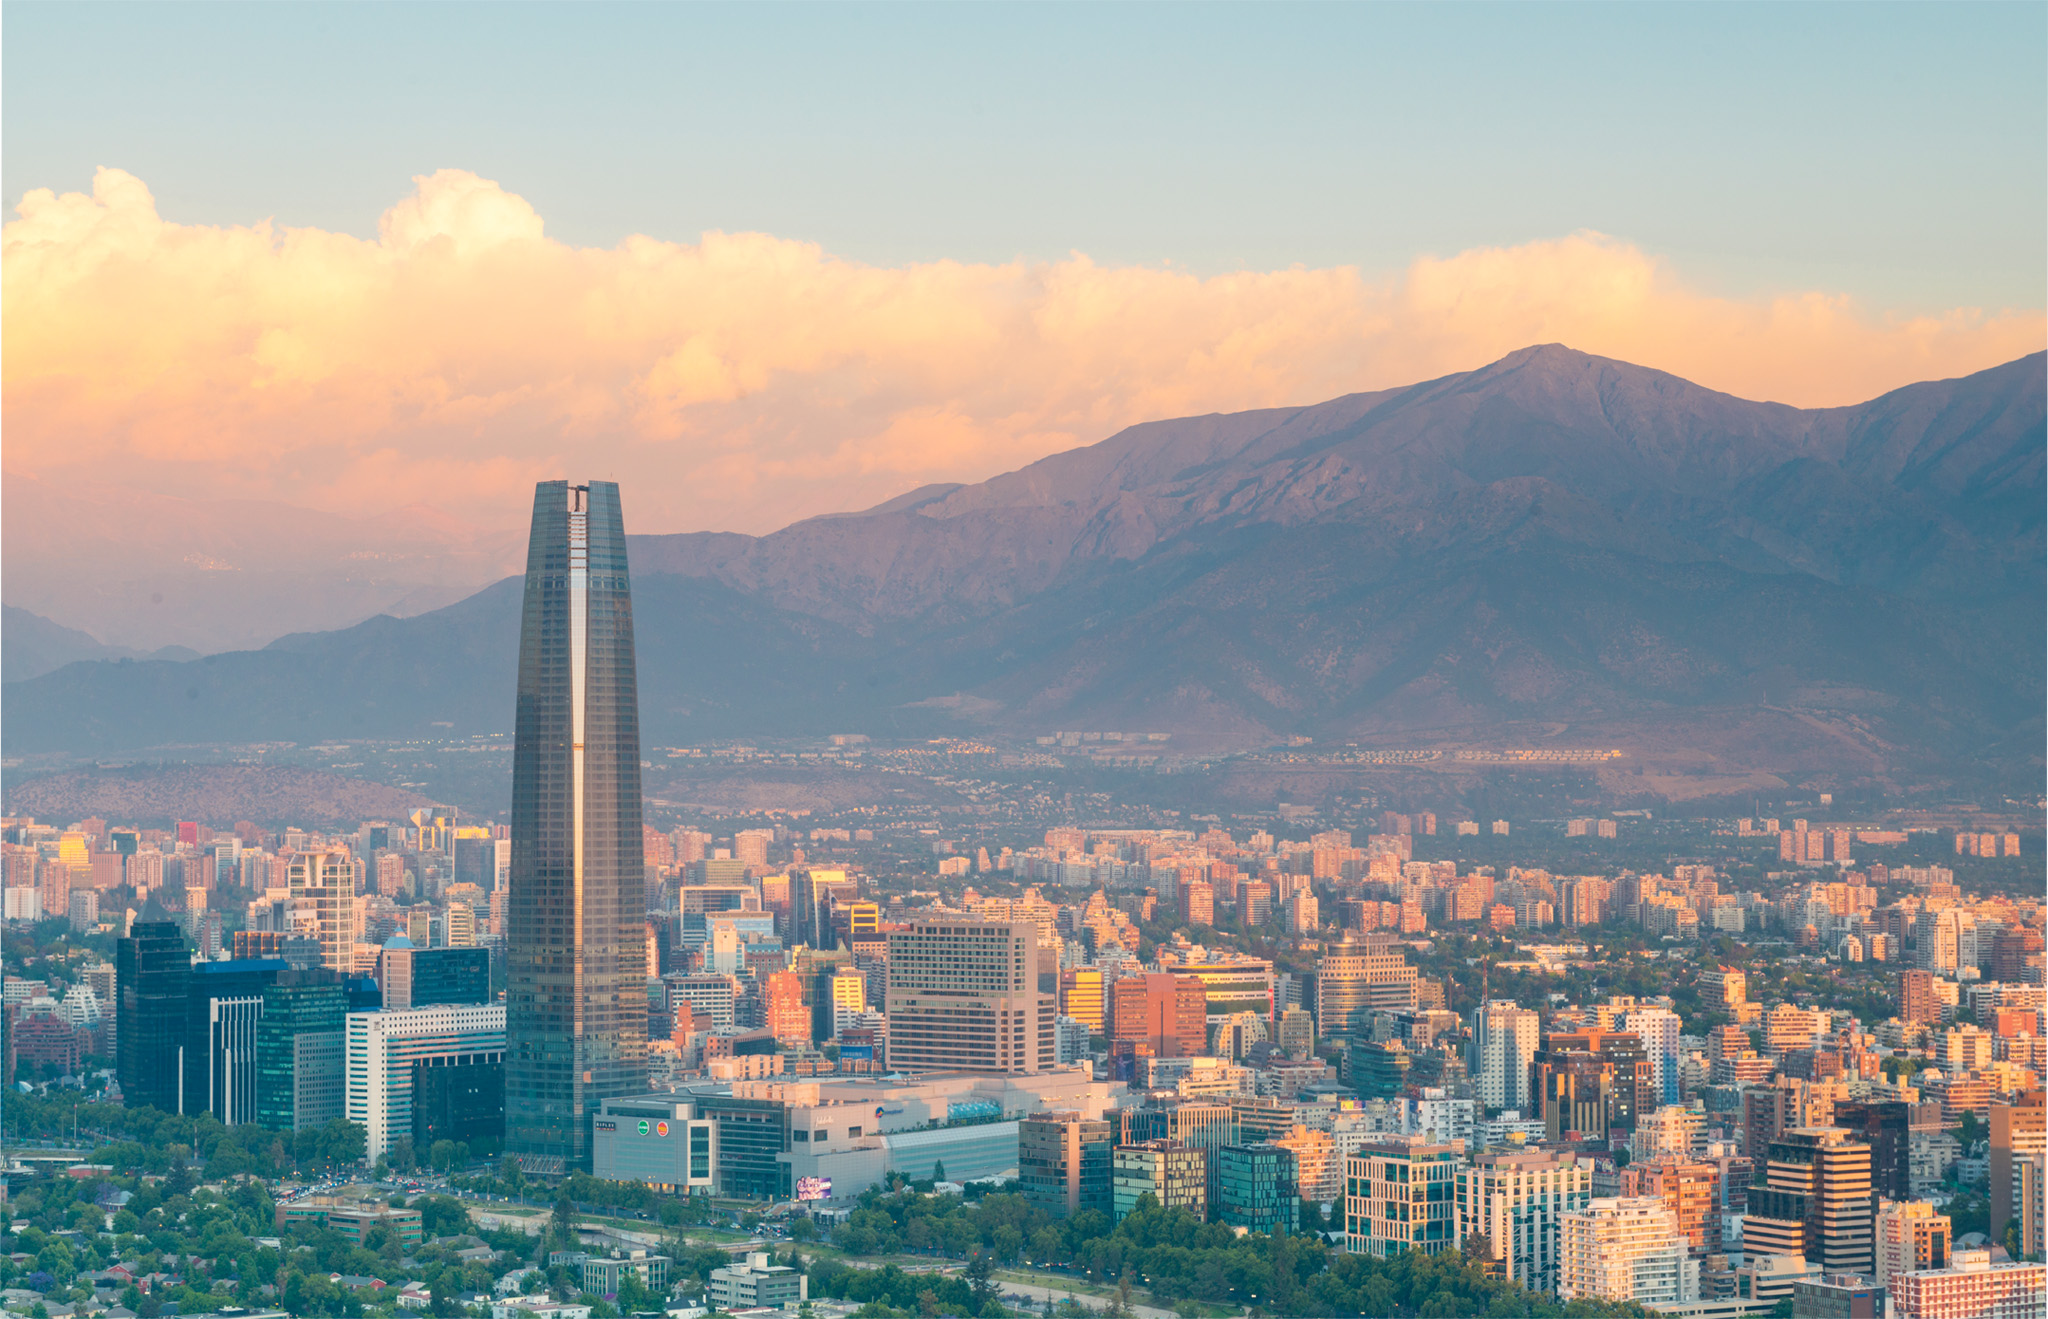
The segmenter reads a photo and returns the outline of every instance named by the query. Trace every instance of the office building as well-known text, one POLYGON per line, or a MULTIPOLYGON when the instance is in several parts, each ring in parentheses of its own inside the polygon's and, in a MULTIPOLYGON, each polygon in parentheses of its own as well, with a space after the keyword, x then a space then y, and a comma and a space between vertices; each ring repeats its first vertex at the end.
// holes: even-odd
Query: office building
POLYGON ((1865 1276, 1825 1274, 1794 1280, 1791 1297, 1793 1319, 1887 1319, 1885 1289, 1865 1276))
POLYGON ((1027 921, 996 922, 958 916, 918 920, 905 930, 889 932, 886 1000, 890 1064, 898 1070, 1030 1074, 1054 1065, 1057 965, 1041 965, 1036 925, 1027 921))
POLYGON ((1112 1217, 1119 1222, 1134 1212, 1141 1197, 1150 1194, 1161 1208, 1185 1210, 1199 1220, 1207 1218, 1207 1150, 1172 1140, 1157 1140, 1129 1145, 1118 1145, 1113 1149, 1111 1180, 1112 1217))
POLYGON ((1033 1114, 1018 1124, 1018 1166, 1024 1197, 1052 1215, 1065 1217, 1086 1209, 1095 1209, 1108 1216, 1112 1209, 1111 1181, 1114 1138, 1112 1123, 1071 1112, 1033 1114))
POLYGON ((1371 1040, 1371 1017, 1375 1011, 1414 1008, 1417 998, 1416 973, 1390 935, 1368 935, 1328 946, 1318 961, 1316 976, 1316 1026, 1322 1039, 1371 1040))
POLYGON ((257 1025, 256 1120, 271 1129, 290 1132, 320 1127, 345 1113, 345 1021, 349 1002, 344 977, 324 968, 280 971, 263 989, 261 1012, 257 1025))
POLYGON ((401 1010, 445 1004, 480 1004, 495 999, 490 987, 490 950, 475 947, 417 948, 406 936, 395 936, 379 952, 377 976, 384 1010, 401 1010))
POLYGON ((1911 1104, 1901 1101, 1843 1099, 1835 1101, 1830 1125, 1846 1128, 1871 1148, 1873 1194, 1881 1199, 1904 1200, 1911 1198, 1910 1164, 1911 1104))
POLYGON ((1298 1168, 1294 1152, 1272 1142, 1226 1145, 1214 1153, 1215 1221, 1252 1232, 1297 1231, 1299 1226, 1298 1168))
POLYGON ((1158 1107, 1128 1108, 1115 1111, 1114 1119, 1118 1124, 1118 1144, 1135 1145, 1163 1140, 1211 1152, 1238 1141, 1239 1129, 1237 1114, 1230 1103, 1193 1101, 1173 1103, 1158 1107))
POLYGON ((1189 1057, 1207 1054, 1208 1028, 1207 999, 1200 981, 1193 977, 1162 972, 1121 977, 1112 990, 1113 1018, 1112 1041, 1140 1043, 1152 1057, 1189 1057))
POLYGON ((1666 1008, 1638 1008, 1627 1013, 1621 1024, 1624 1031, 1636 1036, 1650 1061, 1652 1082, 1658 1105, 1672 1105, 1680 1102, 1679 1051, 1680 1017, 1666 1008))
POLYGON ((2041 1197, 2039 1181, 2044 1160, 2048 1160, 2048 1126, 2044 1126, 2044 1091, 2035 1088, 2022 1096, 2018 1103, 1992 1103, 1989 1112, 1990 1133, 1988 1171, 1990 1199, 1989 1240, 1996 1245, 2006 1244, 2008 1224, 2021 1219, 2021 1230, 2013 1234, 2022 1254, 2039 1254, 2042 1248, 2041 1197), (2029 1174, 2034 1183, 2028 1195, 2029 1174))
POLYGON ((1605 1137, 1616 1131, 1633 1132, 1639 1115, 1652 1111, 1660 1103, 1652 1064, 1635 1034, 1595 1029, 1573 1032, 1553 1032, 1535 1057, 1533 1098, 1545 1122, 1547 1137, 1553 1141, 1605 1137))
POLYGON ((506 1088, 507 1149, 543 1170, 588 1169, 592 1117, 605 1098, 644 1092, 646 1075, 645 868, 636 672, 628 561, 618 490, 615 483, 550 481, 537 485, 526 568, 517 690, 506 950, 508 969, 506 1088))
POLYGON ((285 960, 244 959, 194 964, 188 974, 187 1013, 179 1044, 182 1061, 180 1110, 189 1116, 209 1112, 226 1126, 256 1121, 258 1028, 262 1014, 264 989, 291 966, 285 960))
POLYGON ((1531 1065, 1538 1048, 1540 1016, 1536 1011, 1521 1008, 1511 1001, 1496 1001, 1484 1005, 1478 1013, 1474 1047, 1477 1065, 1474 1079, 1479 1100, 1491 1108, 1513 1108, 1524 1111, 1533 1108, 1529 1094, 1531 1065))
POLYGON ((745 1262, 711 1270, 705 1292, 706 1303, 721 1312, 775 1308, 791 1311, 800 1308, 808 1297, 807 1274, 790 1266, 771 1264, 769 1252, 748 1252, 745 1262))
POLYGON ((1947 1269, 1952 1245, 1952 1220, 1928 1200, 1896 1201, 1879 1199, 1874 1229, 1875 1279, 1881 1285, 1890 1285, 1890 1280, 1907 1272, 1947 1269))
POLYGON ((607 1099, 594 1122, 593 1174, 604 1180, 639 1181, 664 1194, 712 1194, 719 1157, 717 1121, 696 1116, 693 1101, 666 1095, 648 1095, 645 1099, 607 1099))
POLYGON ((1412 1250, 1435 1255, 1459 1244, 1456 1177, 1464 1158, 1461 1144, 1436 1144, 1423 1137, 1389 1137, 1366 1144, 1346 1160, 1346 1251, 1388 1258, 1412 1250))
POLYGON ((366 1129, 366 1158, 373 1163, 404 1138, 422 1155, 436 1140, 447 1139, 477 1147, 497 1144, 504 1131, 506 1010, 500 1003, 441 1004, 349 1014, 346 1020, 346 1068, 345 1117, 366 1129))
POLYGON ((738 983, 731 975, 706 973, 697 975, 673 974, 663 977, 668 1009, 673 1013, 678 1005, 687 1004, 694 1013, 709 1018, 714 1030, 731 1030, 735 1024, 735 1001, 738 994, 738 983))
POLYGON ((353 975, 355 936, 355 874, 353 858, 345 848, 293 855, 289 860, 288 877, 290 897, 302 909, 310 908, 316 914, 316 929, 320 940, 322 966, 341 975, 353 975))
MULTIPOLYGON (((1320 1204, 1336 1204, 1343 1199, 1343 1161, 1331 1132, 1294 1123, 1284 1131, 1265 1137, 1269 1142, 1289 1151, 1294 1155, 1297 1194, 1300 1199, 1320 1204)), ((1241 1130, 1250 1128, 1255 1124, 1240 1117, 1241 1130)))
POLYGON ((1949 1267, 1902 1274, 1888 1284, 1894 1319, 2042 1319, 2048 1312, 2048 1267, 2038 1262, 1992 1264, 1989 1250, 1956 1250, 1949 1267))
POLYGON ((1072 968, 1060 971, 1060 1014, 1083 1023, 1092 1035, 1108 1035, 1105 1014, 1105 991, 1104 972, 1095 968, 1072 968))
POLYGON ((1558 1297, 1566 1301, 1582 1298, 1635 1303, 1647 1306, 1672 1306, 1697 1299, 1698 1271, 1672 1216, 1661 1200, 1647 1197, 1593 1198, 1585 1208, 1567 1212, 1562 1219, 1558 1297))
POLYGON ((1492 1258, 1500 1263, 1507 1279, 1533 1291, 1556 1293, 1563 1214, 1585 1208, 1591 1198, 1591 1165, 1572 1153, 1526 1150, 1481 1153, 1455 1171, 1458 1235, 1464 1242, 1482 1234, 1490 1244, 1492 1258))
POLYGON ((127 1108, 152 1107, 169 1114, 181 1111, 179 1086, 184 1073, 179 1059, 188 1009, 188 984, 191 962, 184 933, 173 921, 137 921, 129 936, 118 941, 116 957, 116 1042, 117 1076, 127 1108))
POLYGON ((1840 1127, 1803 1127, 1785 1131, 1768 1144, 1764 1159, 1757 1160, 1743 1230, 1744 1253, 1801 1255, 1828 1273, 1869 1273, 1873 1268, 1873 1196, 1871 1182, 1871 1149, 1840 1127))

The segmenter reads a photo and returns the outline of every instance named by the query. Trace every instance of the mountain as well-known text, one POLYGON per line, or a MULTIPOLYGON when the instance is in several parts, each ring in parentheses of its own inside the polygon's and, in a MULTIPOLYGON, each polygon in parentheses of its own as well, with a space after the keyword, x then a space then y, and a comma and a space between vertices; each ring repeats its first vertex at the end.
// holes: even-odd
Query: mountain
POLYGON ((294 766, 182 765, 169 767, 141 766, 60 772, 8 785, 8 809, 43 819, 107 818, 133 824, 167 827, 180 818, 225 824, 241 820, 287 820, 310 825, 352 825, 365 819, 401 818, 413 809, 434 803, 417 793, 294 766))
POLYGON ((147 654, 126 648, 105 645, 88 633, 65 627, 28 610, 0 604, 0 681, 13 682, 36 677, 80 660, 152 658, 175 660, 195 658, 197 652, 181 647, 167 647, 147 654))
MULTIPOLYGON (((928 487, 864 512, 811 519, 762 538, 720 533, 632 538, 645 740, 655 746, 723 736, 1086 728, 1172 731, 1177 745, 1250 746, 1293 735, 1391 746, 1561 739, 1560 745, 1655 745, 1719 765, 1863 775, 2038 764, 2044 667, 2044 357, 2034 356, 1958 380, 1918 383, 1859 406, 1809 411, 1736 399, 1645 368, 1543 345, 1463 375, 1302 407, 1154 422, 976 485, 928 487)), ((175 741, 407 736, 438 720, 461 732, 509 728, 520 586, 511 579, 447 608, 187 663, 81 663, 5 689, 7 752, 133 748, 175 741)))
POLYGON ((267 500, 181 498, 151 491, 47 481, 9 471, 6 520, 0 526, 5 601, 126 650, 144 654, 172 644, 203 654, 251 648, 293 631, 334 628, 381 614, 410 615, 457 602, 523 564, 519 509, 476 509, 489 531, 423 506, 378 506, 348 517, 267 500))

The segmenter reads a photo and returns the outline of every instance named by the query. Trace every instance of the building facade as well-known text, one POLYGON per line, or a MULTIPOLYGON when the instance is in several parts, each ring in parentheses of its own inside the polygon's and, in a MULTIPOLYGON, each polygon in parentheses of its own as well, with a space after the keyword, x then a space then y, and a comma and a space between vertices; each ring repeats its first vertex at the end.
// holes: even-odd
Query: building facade
POLYGON ((1672 1215, 1659 1199, 1643 1197, 1594 1198, 1582 1209, 1566 1213, 1562 1220, 1558 1296, 1567 1301, 1581 1298, 1635 1302, 1646 1306, 1673 1305, 1697 1299, 1697 1268, 1672 1215))
POLYGON ((1386 1258, 1412 1250, 1435 1255, 1459 1244, 1456 1179, 1463 1157, 1462 1144, 1435 1144, 1420 1136, 1370 1142, 1346 1160, 1346 1250, 1386 1258))
POLYGON ((366 1158, 374 1162, 404 1138, 422 1156, 435 1140, 448 1139, 476 1146, 486 1140, 494 1145, 503 1133, 506 1010, 503 1004, 453 1004, 349 1014, 346 1023, 346 1117, 366 1130, 366 1158))
POLYGON ((1207 1150, 1174 1141, 1158 1140, 1135 1145, 1118 1145, 1113 1150, 1111 1180, 1112 1217, 1119 1222, 1135 1210, 1141 1197, 1150 1193, 1162 1208, 1186 1210, 1200 1221, 1207 1218, 1207 1150))
POLYGON ((506 1132, 508 1149, 545 1169, 588 1169, 592 1118, 604 1099, 645 1090, 646 1048, 643 824, 632 603, 622 514, 616 483, 550 481, 536 486, 524 591, 516 709, 507 942, 506 1132))
POLYGON ((890 1066, 901 1070, 1031 1074, 1054 1065, 1057 964, 1041 967, 1036 925, 1026 921, 990 922, 967 916, 918 921, 888 935, 887 1008, 890 1066))
POLYGON ((1484 1236, 1491 1246, 1491 1257, 1502 1264, 1507 1279, 1532 1290, 1555 1294, 1558 1284, 1558 1268, 1563 1214, 1585 1208, 1591 1198, 1591 1166, 1572 1153, 1532 1150, 1481 1153, 1456 1171, 1456 1205, 1460 1240, 1484 1236))
POLYGON ((136 922, 129 936, 118 941, 116 957, 116 1045, 117 1075, 127 1107, 153 1107, 167 1113, 180 1112, 181 1047, 188 1004, 187 985, 191 963, 183 930, 172 921, 136 922))
POLYGON ((1065 1217, 1090 1208, 1109 1216, 1113 1209, 1112 1180, 1114 1137, 1112 1123, 1071 1112, 1042 1113, 1024 1119, 1018 1126, 1018 1168, 1025 1198, 1055 1216, 1065 1217))

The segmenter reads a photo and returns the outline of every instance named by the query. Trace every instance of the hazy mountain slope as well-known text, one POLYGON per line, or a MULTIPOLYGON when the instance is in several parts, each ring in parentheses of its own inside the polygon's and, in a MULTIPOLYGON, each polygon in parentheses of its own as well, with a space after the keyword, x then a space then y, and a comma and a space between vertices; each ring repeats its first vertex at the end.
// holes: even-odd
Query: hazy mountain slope
MULTIPOLYGON (((1243 745, 1297 732, 1327 738, 1469 737, 1516 720, 1618 729, 1712 725, 1718 743, 1781 757, 1814 720, 1833 721, 1809 754, 1920 764, 2038 758, 2043 659, 2044 359, 2039 355, 1961 380, 1917 384, 1856 407, 1806 411, 1736 399, 1654 371, 1545 346, 1459 376, 1308 407, 1152 423, 977 485, 928 487, 863 513, 808 520, 769 536, 657 536, 632 539, 647 743, 783 732, 923 730, 966 715, 1018 733, 1081 726, 1172 731, 1243 745)), ((200 665, 80 665, 6 688, 8 750, 270 737, 398 736, 439 721, 461 731, 509 728, 519 588, 509 581, 435 614, 304 636, 200 665)))
MULTIPOLYGON (((0 605, 0 681, 13 682, 36 677, 77 661, 139 658, 143 653, 128 648, 105 645, 87 632, 65 627, 31 611, 10 605, 0 605)), ((165 647, 155 657, 179 660, 194 658, 197 652, 181 647, 165 647)))

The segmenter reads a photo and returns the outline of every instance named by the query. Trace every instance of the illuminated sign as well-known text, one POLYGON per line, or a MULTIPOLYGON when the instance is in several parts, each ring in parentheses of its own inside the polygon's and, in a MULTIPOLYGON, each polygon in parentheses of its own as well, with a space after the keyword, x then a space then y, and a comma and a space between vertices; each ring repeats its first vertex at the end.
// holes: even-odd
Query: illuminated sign
POLYGON ((650 1126, 649 1122, 645 1120, 639 1121, 637 1129, 639 1134, 644 1136, 649 1134, 650 1126))
POLYGON ((599 1119, 594 1124, 597 1131, 616 1132, 616 1122, 606 1119, 599 1119))
POLYGON ((799 1201, 814 1201, 830 1199, 832 1182, 830 1177, 804 1177, 797 1179, 795 1186, 795 1199, 799 1201))
POLYGON ((655 1131, 658 1136, 665 1137, 669 1134, 669 1123, 666 1121, 658 1121, 655 1126, 655 1131))

